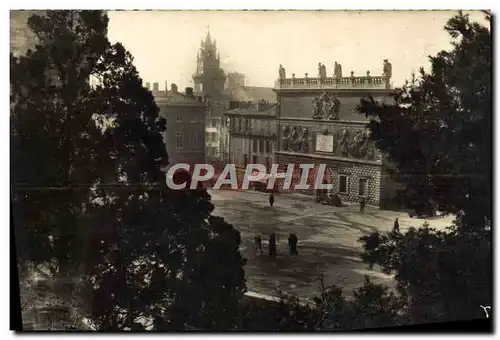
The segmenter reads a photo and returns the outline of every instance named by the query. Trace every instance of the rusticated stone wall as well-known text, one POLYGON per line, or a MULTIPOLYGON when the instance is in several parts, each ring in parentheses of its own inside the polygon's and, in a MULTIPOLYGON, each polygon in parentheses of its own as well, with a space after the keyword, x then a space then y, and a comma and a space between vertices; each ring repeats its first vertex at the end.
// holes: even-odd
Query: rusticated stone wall
MULTIPOLYGON (((298 164, 310 163, 315 164, 317 168, 321 164, 326 164, 325 178, 327 182, 333 184, 333 192, 338 194, 344 202, 359 202, 359 179, 367 179, 367 191, 366 200, 369 205, 380 206, 381 191, 381 180, 382 168, 381 164, 374 163, 370 164, 358 162, 349 162, 339 159, 320 157, 311 154, 307 155, 285 152, 279 152, 277 155, 277 160, 280 165, 280 172, 285 172, 288 164, 295 164, 295 174, 292 178, 292 185, 288 191, 298 192, 304 194, 312 196, 316 195, 316 191, 313 189, 312 185, 315 181, 314 175, 310 176, 307 182, 312 186, 308 190, 300 189, 295 189, 295 185, 299 183, 300 179, 301 171, 298 164), (347 193, 339 193, 339 175, 347 175, 347 193)), ((278 188, 283 191, 283 180, 278 180, 278 188)), ((316 173, 312 170, 311 173, 316 173)))

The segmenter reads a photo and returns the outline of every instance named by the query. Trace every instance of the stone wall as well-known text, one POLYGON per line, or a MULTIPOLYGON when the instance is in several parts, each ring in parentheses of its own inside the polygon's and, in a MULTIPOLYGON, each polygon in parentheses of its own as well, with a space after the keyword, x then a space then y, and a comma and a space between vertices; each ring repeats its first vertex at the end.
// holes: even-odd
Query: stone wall
POLYGON ((157 103, 160 109, 160 115, 167 119, 167 128, 165 132, 165 142, 170 164, 185 162, 192 164, 199 163, 205 163, 206 159, 205 154, 205 108, 202 106, 169 106, 161 103, 157 103), (177 148, 177 132, 182 133, 182 137, 183 143, 182 148, 177 148), (177 116, 181 117, 181 121, 177 121, 177 116), (195 135, 196 144, 193 140, 195 135))
MULTIPOLYGON (((303 118, 312 118, 313 114, 313 99, 321 95, 321 93, 286 93, 280 94, 280 117, 303 118)), ((339 120, 354 121, 367 121, 365 116, 356 112, 356 107, 360 104, 360 99, 368 97, 368 94, 354 94, 330 93, 338 99, 340 103, 339 114, 339 120)), ((375 96, 375 100, 382 100, 382 97, 375 96)))
MULTIPOLYGON (((376 206, 380 206, 381 188, 381 183, 382 165, 374 162, 366 163, 358 161, 352 161, 322 157, 313 154, 303 155, 290 152, 277 152, 277 161, 280 166, 280 172, 285 172, 288 164, 295 164, 294 172, 296 176, 292 176, 292 184, 289 190, 313 196, 317 193, 314 189, 305 190, 295 189, 294 187, 300 180, 301 171, 299 164, 311 163, 319 167, 320 164, 326 164, 326 174, 325 178, 327 182, 333 184, 333 193, 339 192, 339 175, 347 175, 347 193, 338 193, 343 202, 359 202, 359 179, 367 179, 367 194, 366 199, 368 204, 376 206)), ((306 183, 313 184, 316 179, 313 174, 306 183)), ((283 180, 278 180, 278 189, 283 190, 283 180)))
POLYGON ((321 121, 309 119, 279 119, 279 126, 278 150, 282 151, 304 153, 314 153, 319 155, 339 157, 381 162, 381 154, 369 137, 369 133, 365 128, 367 123, 356 123, 344 121, 321 121), (333 142, 329 150, 320 150, 316 144, 318 135, 332 136, 330 138, 333 142))

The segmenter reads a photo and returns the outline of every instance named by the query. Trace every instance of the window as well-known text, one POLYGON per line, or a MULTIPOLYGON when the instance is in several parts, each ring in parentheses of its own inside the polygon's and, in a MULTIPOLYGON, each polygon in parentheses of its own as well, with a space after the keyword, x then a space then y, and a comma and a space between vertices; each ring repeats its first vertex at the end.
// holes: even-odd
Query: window
POLYGON ((243 163, 245 167, 248 165, 248 156, 249 155, 245 154, 243 156, 243 163))
POLYGON ((210 141, 210 134, 211 133, 207 132, 206 131, 205 136, 206 141, 210 141))
POLYGON ((191 142, 191 146, 192 148, 196 148, 198 143, 198 133, 194 133, 192 136, 191 142))
POLYGON ((179 115, 179 113, 176 117, 176 122, 178 123, 182 123, 182 115, 179 115))
POLYGON ((257 140, 253 140, 253 152, 258 152, 258 148, 257 144, 258 142, 257 140))
POLYGON ((262 153, 264 152, 264 142, 263 140, 259 140, 259 152, 262 153))
POLYGON ((253 155, 252 158, 252 164, 258 164, 257 156, 255 155, 253 155))
POLYGON ((241 118, 238 118, 238 131, 241 131, 242 129, 242 122, 241 118))
POLYGON ((267 153, 271 153, 270 141, 265 141, 265 152, 267 153))
POLYGON ((192 115, 194 116, 190 116, 190 123, 196 123, 197 122, 196 117, 197 116, 192 115))
POLYGON ((183 137, 181 132, 177 132, 176 135, 176 147, 177 149, 181 149, 183 146, 183 137))
POLYGON ((367 189, 368 181, 366 178, 363 178, 359 179, 359 196, 366 197, 367 195, 367 189))
POLYGON ((217 137, 216 139, 216 134, 217 133, 213 132, 211 134, 211 140, 209 141, 214 142, 216 142, 217 137))
POLYGON ((346 194, 348 193, 348 176, 344 175, 340 175, 339 178, 339 187, 338 189, 339 193, 346 194))

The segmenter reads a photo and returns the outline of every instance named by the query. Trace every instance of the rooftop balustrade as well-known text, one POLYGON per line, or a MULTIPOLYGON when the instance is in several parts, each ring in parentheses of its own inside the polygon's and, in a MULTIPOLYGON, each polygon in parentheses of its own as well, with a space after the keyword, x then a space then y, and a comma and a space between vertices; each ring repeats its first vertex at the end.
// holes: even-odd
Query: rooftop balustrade
POLYGON ((278 79, 275 83, 275 89, 391 89, 390 78, 386 76, 370 76, 369 74, 366 76, 355 76, 352 74, 348 77, 331 77, 319 78, 321 77, 309 78, 307 75, 303 78, 296 78, 293 76, 290 78, 278 79))

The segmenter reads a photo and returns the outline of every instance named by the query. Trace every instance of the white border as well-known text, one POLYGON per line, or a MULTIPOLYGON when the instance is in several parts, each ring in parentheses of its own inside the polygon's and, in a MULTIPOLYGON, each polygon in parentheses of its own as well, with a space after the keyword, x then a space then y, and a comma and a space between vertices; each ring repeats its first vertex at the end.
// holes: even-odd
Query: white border
MULTIPOLYGON (((194 0, 187 2, 168 2, 160 0, 155 1, 127 2, 114 0, 105 2, 94 0, 90 0, 74 2, 58 1, 51 0, 40 2, 34 1, 18 0, 1 2, 5 7, 11 9, 21 9, 25 8, 36 9, 68 9, 73 8, 92 9, 104 7, 108 9, 234 9, 351 9, 457 9, 470 8, 471 5, 478 9, 491 9, 495 12, 499 0, 477 0, 473 2, 461 0, 447 1, 439 1, 421 0, 417 2, 389 1, 383 1, 351 0, 347 2, 342 2, 310 0, 306 1, 282 0, 271 1, 257 0, 242 2, 214 0, 209 2, 205 0, 194 0)), ((0 215, 4 220, 1 240, 5 243, 3 249, 8 249, 9 235, 8 231, 10 211, 9 202, 10 168, 4 165, 1 169, 2 201, 0 205, 0 215)), ((3 308, 1 312, 2 328, 3 332, 13 337, 14 332, 6 332, 9 328, 9 314, 8 305, 9 297, 9 280, 1 280, 1 291, 3 295, 3 308)), ((9 89, 8 78, 8 48, 6 43, 2 43, 1 64, 5 68, 2 95, 2 107, 7 108, 10 101, 8 93, 9 89)), ((1 136, 5 139, 0 150, 0 154, 4 164, 10 164, 9 151, 9 115, 6 109, 1 116, 4 132, 1 136)), ((8 26, 9 20, 9 12, 5 9, 0 16, 3 24, 2 37, 4 42, 9 40, 8 26)), ((4 252, 4 256, 0 256, 4 270, 10 267, 9 258, 4 252)), ((494 158, 499 159, 500 147, 494 135, 496 148, 494 158)), ((495 217, 494 221, 498 221, 498 205, 495 204, 495 217)), ((498 117, 495 122, 495 129, 499 130, 500 120, 498 117)), ((495 258, 495 272, 498 272, 498 259, 495 258)), ((495 232, 495 241, 498 245, 498 237, 500 233, 495 232)), ((498 185, 498 180, 495 184, 495 193, 497 193, 498 185)), ((346 336, 335 334, 336 337, 347 338, 346 336)), ((119 337, 115 335, 106 335, 106 337, 119 337)), ((497 44, 497 34, 495 34, 495 44, 497 44)), ((496 91, 495 98, 500 98, 496 91)), ((496 73, 494 81, 498 81, 496 73)), ((497 303, 492 303, 494 309, 497 303)), ((141 334, 136 337, 146 337, 141 334)), ((438 337, 426 335, 430 338, 438 337)), ((400 333, 396 336, 401 337, 400 333)))

